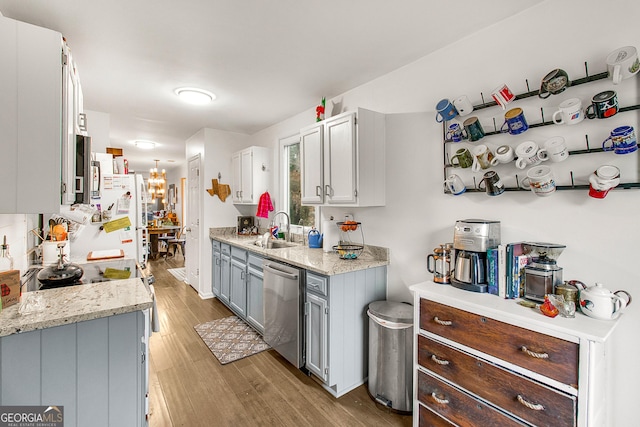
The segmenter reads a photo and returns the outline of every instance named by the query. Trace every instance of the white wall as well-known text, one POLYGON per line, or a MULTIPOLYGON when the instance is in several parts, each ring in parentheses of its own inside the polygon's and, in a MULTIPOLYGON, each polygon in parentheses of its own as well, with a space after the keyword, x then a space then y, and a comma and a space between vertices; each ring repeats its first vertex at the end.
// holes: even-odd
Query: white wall
POLYGON ((200 226, 200 275, 198 289, 199 295, 204 298, 213 297, 211 282, 211 242, 209 238, 209 229, 216 227, 232 227, 236 225, 236 219, 238 215, 242 215, 240 208, 234 205, 229 196, 223 203, 216 194, 213 198, 205 191, 212 187, 211 180, 216 179, 220 176, 219 183, 231 185, 232 178, 231 163, 232 154, 250 145, 248 136, 241 134, 209 129, 202 129, 188 140, 186 144, 186 155, 187 161, 197 153, 201 154, 200 191, 202 195, 200 226))
POLYGON ((29 259, 27 255, 28 251, 41 243, 41 240, 28 230, 37 229, 38 223, 38 215, 22 214, 0 214, 0 244, 6 236, 10 254, 14 261, 14 269, 20 270, 22 275, 26 272, 29 266, 29 259))
MULTIPOLYGON (((389 114, 387 125, 387 206, 378 208, 350 209, 363 224, 367 243, 390 247, 389 299, 409 301, 408 285, 432 278, 426 270, 426 257, 438 244, 451 241, 455 219, 484 218, 502 221, 502 242, 530 240, 567 244, 567 248, 559 260, 566 279, 577 278, 590 285, 600 281, 613 290, 624 289, 640 299, 640 276, 637 265, 640 225, 636 213, 640 204, 640 190, 613 191, 603 200, 590 199, 584 191, 562 191, 544 199, 528 193, 507 193, 494 198, 478 193, 454 197, 442 193, 443 165, 442 127, 434 121, 434 106, 441 99, 467 94, 475 104, 480 101, 480 91, 487 95, 499 84, 506 83, 517 93, 526 91, 525 78, 535 90, 542 76, 554 68, 562 68, 577 79, 584 76, 584 62, 588 61, 590 75, 606 71, 605 56, 613 50, 626 45, 640 46, 637 18, 640 14, 640 3, 632 1, 603 2, 592 0, 553 1, 549 0, 393 72, 340 96, 347 110, 362 107, 389 114)), ((618 328, 620 335, 614 357, 616 390, 613 397, 616 426, 633 425, 635 410, 634 389, 640 377, 640 368, 633 357, 640 349, 636 327, 640 320, 640 304, 633 302, 618 328)), ((572 129, 550 127, 541 129, 538 138, 550 131, 563 135, 574 145, 582 142, 587 131, 594 145, 602 141, 613 127, 626 123, 639 130, 637 112, 627 112, 610 119, 581 124, 572 129)), ((623 106, 638 103, 637 78, 614 87, 607 81, 577 87, 545 101, 531 100, 552 110, 560 101, 574 96, 589 97, 605 88, 617 90, 623 106)), ((314 107, 251 137, 253 141, 268 141, 274 148, 278 139, 314 122, 314 107)), ((567 160, 567 167, 583 170, 613 159, 613 154, 597 154, 567 160)), ((631 166, 623 171, 623 177, 637 182, 638 162, 634 153, 631 166)), ((524 102, 527 116, 533 117, 533 105, 524 102)), ((488 109, 501 120, 501 110, 488 109)))

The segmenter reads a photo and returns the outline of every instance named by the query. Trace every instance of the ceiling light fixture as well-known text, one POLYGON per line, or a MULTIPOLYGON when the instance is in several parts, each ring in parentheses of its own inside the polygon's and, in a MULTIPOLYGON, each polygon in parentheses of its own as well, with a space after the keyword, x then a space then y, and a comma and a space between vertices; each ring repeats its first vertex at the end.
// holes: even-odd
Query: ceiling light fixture
POLYGON ((153 203, 156 199, 156 197, 161 198, 162 202, 165 203, 165 195, 166 173, 164 169, 159 173, 157 168, 159 160, 154 160, 156 164, 156 167, 150 169, 150 175, 148 181, 148 191, 150 195, 153 203))
POLYGON ((186 102, 197 105, 204 105, 216 99, 216 95, 208 91, 196 88, 185 87, 183 88, 179 88, 175 90, 176 95, 186 102))
POLYGON ((135 142, 134 140, 134 145, 138 148, 147 150, 155 148, 156 143, 152 141, 140 140, 136 140, 135 142))

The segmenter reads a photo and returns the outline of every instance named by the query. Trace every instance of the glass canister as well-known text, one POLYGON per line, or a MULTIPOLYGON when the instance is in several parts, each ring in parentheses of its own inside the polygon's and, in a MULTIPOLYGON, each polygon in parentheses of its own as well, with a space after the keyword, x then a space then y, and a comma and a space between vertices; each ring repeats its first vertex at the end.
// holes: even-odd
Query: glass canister
POLYGON ((434 275, 433 281, 437 283, 446 284, 450 284, 450 276, 451 252, 453 247, 453 243, 445 243, 434 249, 434 253, 427 256, 427 270, 434 275))

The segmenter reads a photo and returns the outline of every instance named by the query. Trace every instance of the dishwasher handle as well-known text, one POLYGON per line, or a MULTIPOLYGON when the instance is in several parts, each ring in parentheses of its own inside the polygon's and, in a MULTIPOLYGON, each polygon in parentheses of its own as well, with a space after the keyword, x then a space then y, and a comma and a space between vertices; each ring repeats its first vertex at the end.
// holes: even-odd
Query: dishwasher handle
POLYGON ((278 264, 263 262, 263 269, 272 273, 279 276, 294 280, 298 280, 299 275, 296 271, 296 273, 292 273, 288 271, 282 270, 278 264))

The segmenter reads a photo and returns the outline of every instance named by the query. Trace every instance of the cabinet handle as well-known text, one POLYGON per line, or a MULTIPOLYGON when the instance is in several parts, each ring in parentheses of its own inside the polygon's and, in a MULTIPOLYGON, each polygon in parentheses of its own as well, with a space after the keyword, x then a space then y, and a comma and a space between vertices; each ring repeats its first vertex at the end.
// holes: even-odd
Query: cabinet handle
POLYGON ((316 196, 322 196, 322 187, 320 186, 316 186, 316 196))
POLYGON ((449 401, 445 396, 439 397, 434 391, 433 393, 432 391, 431 396, 437 403, 442 404, 448 404, 449 402, 449 401))
POLYGON ((520 350, 531 357, 541 359, 546 359, 550 356, 546 353, 537 353, 532 351, 528 349, 524 346, 522 346, 520 350))
POLYGON ((452 325, 452 321, 444 320, 440 320, 437 316, 432 320, 438 324, 444 326, 450 326, 452 325))
POLYGON ((524 406, 532 410, 539 411, 543 410, 545 409, 543 405, 541 404, 534 404, 527 401, 520 395, 517 395, 517 399, 519 403, 520 403, 524 406))
POLYGON ((440 365, 448 365, 450 362, 448 360, 440 359, 435 355, 431 355, 431 360, 440 365))
POLYGON ((331 196, 332 194, 332 193, 330 185, 325 185, 325 193, 327 196, 331 196))

